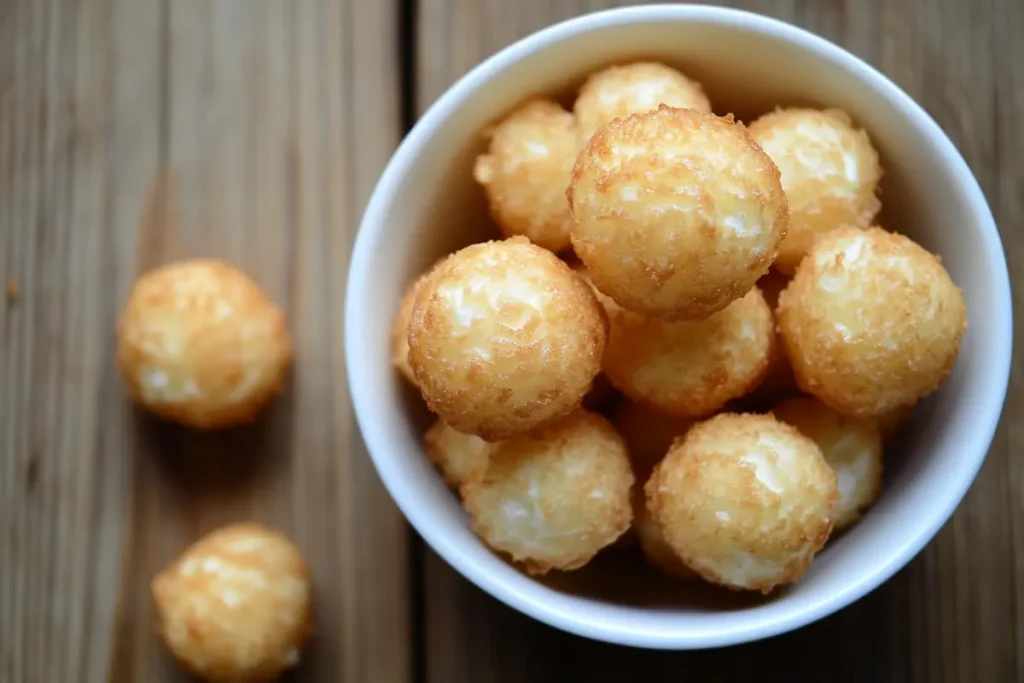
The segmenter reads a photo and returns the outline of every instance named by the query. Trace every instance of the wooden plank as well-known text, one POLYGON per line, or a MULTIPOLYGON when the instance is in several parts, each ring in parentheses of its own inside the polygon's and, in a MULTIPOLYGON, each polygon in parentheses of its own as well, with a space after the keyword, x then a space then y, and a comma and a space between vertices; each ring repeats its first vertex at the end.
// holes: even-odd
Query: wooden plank
POLYGON ((155 615, 147 586, 152 575, 198 535, 229 520, 256 519, 289 532, 307 554, 317 591, 316 638, 298 675, 305 680, 408 681, 413 673, 406 527, 375 477, 351 415, 340 343, 348 254, 368 192, 401 133, 399 73, 395 37, 397 2, 232 0, 78 0, 66 2, 21 0, 0 6, 0 262, 4 283, 17 282, 18 297, 0 308, 0 521, 0 680, 185 680, 154 636, 155 615), (194 435, 141 416, 127 404, 111 361, 115 320, 136 273, 178 258, 201 255, 225 258, 249 272, 286 311, 296 341, 296 363, 288 389, 256 426, 222 434, 194 435))
MULTIPOLYGON (((1024 387, 1017 362, 1003 422, 984 469, 955 517, 917 559, 873 594, 819 624, 768 641, 722 651, 683 654, 643 652, 594 644, 536 624, 493 600, 462 579, 428 549, 424 560, 427 680, 447 683, 482 680, 655 680, 733 680, 770 670, 789 680, 928 681, 1020 680, 1024 675, 1022 609, 1016 596, 1024 593, 1024 524, 1024 465, 1011 457, 1024 444, 1024 387)), ((1024 242, 1016 228, 1024 219, 1024 144, 1023 57, 1019 44, 1024 10, 1018 1, 996 0, 975 3, 880 0, 852 3, 806 3, 793 0, 751 0, 726 3, 791 21, 830 38, 880 68, 927 108, 954 140, 980 179, 1000 224, 1013 278, 1024 279, 1024 242)), ((421 113, 444 89, 481 59, 527 33, 569 16, 619 3, 614 1, 530 0, 510 4, 496 0, 420 0, 418 15, 417 108, 421 113)))

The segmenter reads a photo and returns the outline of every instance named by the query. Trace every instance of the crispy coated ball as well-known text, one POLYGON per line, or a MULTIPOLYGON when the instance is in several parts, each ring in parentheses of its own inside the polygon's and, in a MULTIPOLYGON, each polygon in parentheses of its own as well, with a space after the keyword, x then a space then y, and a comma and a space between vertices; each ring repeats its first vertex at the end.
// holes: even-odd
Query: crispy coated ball
POLYGON ((937 258, 906 237, 874 228, 865 231, 850 228, 832 232, 814 245, 788 288, 780 296, 778 319, 782 337, 799 386, 843 414, 873 416, 913 403, 936 389, 950 375, 966 326, 966 310, 963 296, 937 258))
POLYGON ((254 524, 234 524, 211 533, 194 544, 171 565, 159 573, 152 582, 152 590, 159 616, 161 634, 168 648, 180 663, 198 676, 211 681, 250 682, 273 680, 286 669, 295 665, 311 631, 312 604, 309 574, 299 550, 284 536, 254 524))
POLYGON ((826 461, 836 474, 839 497, 836 504, 834 530, 839 531, 859 520, 866 509, 875 502, 881 490, 883 470, 883 443, 878 424, 874 419, 842 416, 813 397, 798 397, 783 402, 772 410, 776 418, 791 425, 818 445, 826 461))
POLYGON ((728 307, 704 320, 695 322, 672 322, 627 311, 609 302, 607 308, 610 324, 608 347, 604 359, 604 369, 614 385, 629 398, 665 412, 682 416, 701 417, 715 412, 731 399, 745 395, 759 384, 768 370, 776 342, 772 314, 759 290, 755 287, 728 307))
POLYGON ((642 489, 638 488, 634 497, 634 520, 633 525, 640 548, 646 560, 661 573, 671 578, 683 580, 697 579, 697 575, 668 544, 660 527, 651 514, 646 505, 646 497, 642 489))
POLYGON ((415 301, 409 328, 409 359, 419 388, 430 409, 456 430, 495 442, 551 422, 577 409, 599 371, 606 341, 607 320, 592 290, 551 252, 530 243, 525 237, 514 237, 507 240, 474 245, 453 254, 434 269, 415 301))
POLYGON ((579 410, 557 423, 496 444, 484 479, 462 487, 464 504, 476 532, 490 546, 524 565, 530 574, 543 574, 553 569, 570 570, 583 566, 601 549, 612 544, 629 528, 631 520, 631 489, 634 480, 624 442, 611 425, 599 415, 579 410))
POLYGON ((453 429, 442 421, 437 421, 425 433, 426 453, 431 462, 436 466, 449 486, 456 489, 466 484, 482 480, 487 469, 490 453, 494 446, 474 435, 464 434, 453 429))
POLYGON ((599 128, 616 118, 624 118, 632 114, 651 111, 663 104, 673 107, 694 109, 704 113, 711 113, 711 106, 700 84, 688 78, 678 71, 663 64, 652 62, 638 62, 630 64, 614 66, 592 74, 581 88, 573 109, 579 125, 579 146, 583 146, 599 128))
POLYGON ((624 438, 630 456, 637 481, 645 482, 656 464, 665 456, 674 440, 685 433, 693 423, 691 419, 661 412, 627 399, 623 399, 617 405, 611 421, 624 438))
POLYGON ((830 536, 834 520, 834 507, 838 496, 836 478, 813 441, 769 415, 725 413, 692 427, 685 437, 677 441, 646 484, 648 506, 671 548, 704 579, 731 588, 769 592, 776 586, 797 581, 830 536))
POLYGON ((253 420, 271 397, 281 389, 292 355, 291 341, 283 314, 247 275, 225 263, 214 260, 186 260, 159 268, 140 276, 130 294, 117 328, 116 363, 127 390, 136 402, 153 413, 193 428, 210 429, 232 426, 253 420))
POLYGON ((786 202, 775 166, 739 123, 694 110, 664 108, 614 121, 594 135, 577 159, 568 193, 574 221, 571 237, 575 251, 586 266, 596 287, 627 309, 672 320, 703 319, 746 293, 769 267, 786 232, 787 215, 786 202))
POLYGON ((789 231, 780 248, 775 267, 791 275, 816 239, 838 227, 854 227, 864 229, 870 226, 881 206, 877 193, 882 172, 878 156, 865 131, 856 129, 845 112, 838 110, 795 109, 778 110, 762 117, 750 125, 749 132, 779 168, 789 207, 789 231))
POLYGON ((408 359, 409 350, 408 331, 414 303, 417 296, 427 278, 429 273, 420 277, 409 286, 401 298, 392 327, 392 363, 407 380, 415 386, 416 380, 408 359))
POLYGON ((473 176, 484 188, 488 197, 491 215, 506 236, 524 235, 536 244, 552 251, 560 251, 570 247, 569 232, 571 218, 565 193, 577 152, 575 117, 554 101, 534 100, 520 107, 491 131, 489 152, 477 158, 473 176))

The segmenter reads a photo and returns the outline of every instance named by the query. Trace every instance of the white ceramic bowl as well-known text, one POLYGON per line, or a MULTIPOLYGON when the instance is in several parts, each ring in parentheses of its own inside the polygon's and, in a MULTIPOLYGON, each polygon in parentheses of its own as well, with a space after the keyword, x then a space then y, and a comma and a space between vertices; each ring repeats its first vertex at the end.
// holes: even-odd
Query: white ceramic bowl
POLYGON ((622 644, 667 649, 707 648, 753 640, 790 630, 828 615, 874 589, 917 554, 955 510, 983 462, 1001 412, 1008 381, 1012 343, 1011 304, 1008 274, 996 226, 976 180, 948 137, 924 111, 883 75, 837 46, 801 29, 757 15, 712 6, 638 6, 583 16, 540 31, 490 57, 448 90, 419 121, 387 165, 365 213, 352 258, 346 305, 345 352, 355 412, 370 453, 383 482, 411 524, 450 565, 481 588, 521 612, 571 633, 622 644), (668 584, 607 559, 591 567, 541 581, 527 576, 488 550, 470 530, 460 506, 423 455, 422 435, 427 415, 388 362, 391 318, 404 287, 437 258, 468 243, 496 236, 471 173, 472 160, 481 147, 480 129, 529 95, 555 93, 571 103, 573 89, 590 72, 605 65, 640 57, 656 58, 678 67, 704 84, 717 114, 733 112, 744 121, 777 105, 812 104, 842 107, 867 129, 881 153, 885 169, 882 224, 907 234, 941 255, 952 277, 964 290, 969 312, 969 327, 954 372, 938 393, 920 406, 900 452, 888 454, 885 492, 863 521, 828 545, 799 583, 763 599, 668 584))

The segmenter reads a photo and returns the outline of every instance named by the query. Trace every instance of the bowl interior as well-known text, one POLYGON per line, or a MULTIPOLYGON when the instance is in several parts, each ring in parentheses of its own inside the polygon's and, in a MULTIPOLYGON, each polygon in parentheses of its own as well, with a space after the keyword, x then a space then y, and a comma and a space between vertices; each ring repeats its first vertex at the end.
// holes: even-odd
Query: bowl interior
POLYGON ((938 528, 959 501, 984 456, 1002 404, 1009 353, 1009 315, 1005 263, 984 199, 961 159, 935 125, 888 81, 834 46, 791 27, 744 14, 676 10, 661 14, 634 12, 630 20, 579 21, 543 32, 480 66, 437 103, 401 147, 368 209, 353 264, 347 326, 349 369, 358 417, 383 480, 411 522, 436 550, 471 580, 523 611, 572 631, 619 642, 668 647, 694 647, 728 643, 765 635, 804 623, 858 597, 903 565, 938 528), (480 189, 470 175, 473 161, 483 147, 479 130, 530 95, 555 96, 571 107, 574 90, 587 74, 604 65, 640 58, 663 60, 703 83, 717 114, 733 113, 745 122, 778 106, 802 104, 843 108, 868 131, 881 154, 884 168, 882 225, 906 234, 940 255, 955 281, 964 289, 971 321, 955 370, 941 390, 921 405, 902 441, 887 452, 885 493, 862 522, 830 543, 801 582, 764 599, 664 581, 638 563, 611 552, 583 570, 535 581, 490 552, 472 535, 459 504, 423 456, 422 435, 430 416, 388 363, 391 317, 404 287, 439 257, 472 242, 497 237, 480 189))

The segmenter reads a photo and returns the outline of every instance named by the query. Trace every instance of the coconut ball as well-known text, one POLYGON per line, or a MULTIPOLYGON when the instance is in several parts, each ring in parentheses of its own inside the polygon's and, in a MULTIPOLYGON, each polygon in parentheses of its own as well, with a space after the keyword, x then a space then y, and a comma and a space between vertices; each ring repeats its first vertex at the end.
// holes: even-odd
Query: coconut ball
POLYGON ((701 321, 672 322, 628 311, 612 304, 607 307, 610 323, 609 341, 604 360, 604 370, 616 388, 635 401, 671 414, 693 417, 706 416, 723 407, 728 400, 745 395, 759 384, 767 372, 774 353, 775 333, 772 314, 759 290, 753 287, 747 294, 724 309, 701 321))
POLYGON ((750 133, 777 165, 782 175, 782 183, 789 205, 789 231, 779 250, 775 267, 791 275, 815 240, 835 228, 844 227, 868 228, 881 207, 877 191, 882 173, 878 155, 864 130, 855 128, 847 114, 841 110, 780 109, 762 117, 750 125, 750 133))
POLYGON ((592 290, 550 251, 534 245, 522 236, 502 241, 473 245, 453 254, 435 268, 417 296, 409 326, 409 359, 417 384, 430 409, 455 430, 493 441, 510 437, 558 419, 577 409, 599 371, 606 341, 607 320, 592 290))
POLYGON ((718 311, 750 290, 768 269, 786 232, 787 210, 777 168, 738 122, 694 111, 663 106, 657 110, 611 122, 592 137, 576 161, 568 194, 574 222, 571 235, 574 249, 587 268, 596 287, 626 309, 671 320, 700 320, 718 311))
POLYGON ((617 405, 611 421, 624 439, 632 462, 637 481, 646 481, 654 467, 666 454, 674 440, 685 433, 694 422, 690 419, 662 412, 623 398, 617 405))
POLYGON ((132 398, 141 406, 158 415, 193 428, 208 429, 226 427, 253 420, 271 397, 281 389, 292 355, 292 344, 283 314, 249 276, 227 264, 216 260, 187 260, 160 267, 138 278, 130 294, 117 327, 116 365, 132 398))
POLYGON ((711 113, 711 106, 699 83, 688 78, 678 71, 663 64, 654 62, 637 62, 629 64, 613 66, 591 75, 581 88, 573 109, 579 125, 579 146, 583 146, 599 128, 616 118, 624 118, 632 114, 651 111, 663 104, 673 107, 693 109, 705 113, 711 113))
POLYGON ((642 553, 647 562, 664 575, 674 579, 685 580, 691 580, 697 578, 697 574, 685 564, 681 557, 669 546, 660 527, 654 519, 646 505, 646 498, 642 488, 638 488, 634 497, 634 518, 633 527, 642 553))
POLYGON ((782 338, 799 386, 844 415, 875 416, 912 403, 935 390, 950 375, 966 326, 966 310, 963 296, 937 258, 906 237, 875 228, 865 231, 849 228, 830 233, 814 245, 787 289, 780 295, 778 318, 782 338))
POLYGON ((839 497, 836 505, 834 530, 841 530, 859 520, 865 510, 874 503, 881 491, 883 470, 883 442, 879 426, 874 419, 842 416, 816 399, 809 397, 798 397, 783 402, 772 410, 776 418, 791 425, 818 445, 826 461, 836 474, 839 497))
POLYGON ((449 486, 456 489, 470 482, 480 481, 488 468, 489 454, 494 446, 474 435, 462 434, 441 421, 436 421, 425 433, 426 453, 429 459, 438 469, 449 486))
POLYGON ((488 197, 491 215, 506 236, 524 235, 538 245, 556 252, 568 248, 571 219, 565 193, 577 152, 575 117, 554 101, 534 100, 523 105, 491 130, 489 151, 477 158, 473 176, 484 188, 488 197))
POLYGON ((553 569, 570 570, 583 566, 603 548, 612 544, 629 528, 631 520, 631 489, 634 480, 624 442, 607 420, 596 414, 580 410, 554 424, 495 444, 483 481, 467 483, 462 489, 464 505, 475 531, 489 546, 522 564, 530 574, 543 574, 553 569))
POLYGON ((670 547, 684 560, 685 564, 709 581, 734 589, 758 590, 766 594, 779 585, 797 581, 830 536, 835 517, 835 505, 838 495, 835 475, 812 440, 769 415, 725 413, 693 426, 656 468, 646 487, 648 506, 670 547))
POLYGON ((152 580, 152 590, 158 612, 160 633, 167 647, 183 666, 206 680, 240 682, 270 681, 299 661, 301 651, 311 632, 312 603, 309 573, 298 549, 283 535, 254 524, 234 524, 213 532, 194 544, 152 580))

